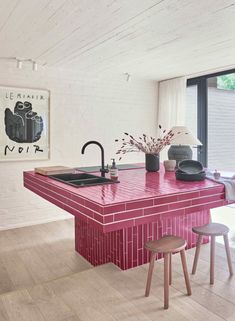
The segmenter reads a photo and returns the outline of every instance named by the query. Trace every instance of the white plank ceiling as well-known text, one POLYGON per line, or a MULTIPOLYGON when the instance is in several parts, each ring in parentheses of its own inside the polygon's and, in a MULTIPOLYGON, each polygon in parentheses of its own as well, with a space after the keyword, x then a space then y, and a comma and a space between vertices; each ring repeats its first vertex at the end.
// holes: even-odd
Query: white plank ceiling
POLYGON ((71 69, 83 73, 129 73, 133 76, 158 80, 196 73, 216 68, 235 65, 235 0, 0 0, 0 57, 10 57, 29 58, 37 61, 46 67, 57 67, 71 69))

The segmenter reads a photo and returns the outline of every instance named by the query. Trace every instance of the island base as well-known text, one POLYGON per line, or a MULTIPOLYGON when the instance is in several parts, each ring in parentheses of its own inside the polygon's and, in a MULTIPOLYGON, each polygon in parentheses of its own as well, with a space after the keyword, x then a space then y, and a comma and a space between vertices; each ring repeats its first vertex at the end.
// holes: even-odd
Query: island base
MULTIPOLYGON (((106 233, 104 233, 79 218, 75 217, 75 250, 94 266, 100 265, 111 262, 124 270, 132 268, 149 262, 149 251, 144 250, 144 245, 148 240, 158 239, 167 234, 179 236, 187 240, 187 249, 191 248, 196 246, 197 235, 192 232, 192 227, 210 223, 210 210, 206 210, 187 214, 177 215, 173 216, 169 214, 160 215, 158 220, 147 224, 143 224, 106 233)), ((203 237, 203 243, 208 243, 208 237, 203 237)), ((157 259, 162 258, 161 253, 157 254, 157 259)))

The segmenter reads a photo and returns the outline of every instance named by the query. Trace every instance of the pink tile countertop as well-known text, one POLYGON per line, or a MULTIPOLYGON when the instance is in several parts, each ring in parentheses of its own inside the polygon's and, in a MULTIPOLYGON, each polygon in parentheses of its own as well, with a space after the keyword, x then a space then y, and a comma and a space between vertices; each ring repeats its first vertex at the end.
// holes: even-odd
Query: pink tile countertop
POLYGON ((182 210, 186 213, 208 209, 226 204, 225 200, 224 185, 206 179, 200 182, 190 182, 176 181, 174 173, 164 171, 162 166, 160 171, 155 173, 148 173, 144 168, 119 171, 119 177, 120 183, 77 188, 62 183, 36 173, 34 171, 24 172, 24 186, 44 198, 74 215, 78 217, 81 216, 103 231, 106 232, 122 228, 146 223, 151 220, 155 220, 161 214, 166 214, 177 215, 177 211, 182 214, 182 210))

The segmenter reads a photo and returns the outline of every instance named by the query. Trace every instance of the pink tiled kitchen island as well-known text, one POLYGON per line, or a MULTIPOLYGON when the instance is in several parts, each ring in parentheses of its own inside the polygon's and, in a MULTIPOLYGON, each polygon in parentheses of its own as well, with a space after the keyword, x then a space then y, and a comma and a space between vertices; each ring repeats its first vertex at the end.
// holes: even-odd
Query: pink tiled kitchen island
POLYGON ((210 217, 210 209, 226 205, 224 185, 208 180, 200 182, 190 182, 176 181, 174 172, 165 172, 162 166, 160 172, 152 173, 146 172, 144 168, 119 171, 119 177, 120 183, 76 188, 31 171, 24 173, 24 186, 41 197, 75 216, 75 249, 94 266, 112 262, 124 270, 149 262, 149 255, 143 246, 148 240, 157 239, 166 234, 173 234, 186 238, 189 248, 196 246, 196 235, 191 232, 193 226, 209 223, 210 217))

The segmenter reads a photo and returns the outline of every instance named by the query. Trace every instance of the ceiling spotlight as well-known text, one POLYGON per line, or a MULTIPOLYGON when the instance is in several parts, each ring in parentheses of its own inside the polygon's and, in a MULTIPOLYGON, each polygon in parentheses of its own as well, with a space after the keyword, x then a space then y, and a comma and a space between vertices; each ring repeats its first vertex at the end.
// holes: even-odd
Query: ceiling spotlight
POLYGON ((22 61, 17 59, 17 67, 18 69, 22 69, 22 61))
POLYGON ((37 71, 38 69, 38 65, 34 60, 33 62, 33 71, 37 71))

